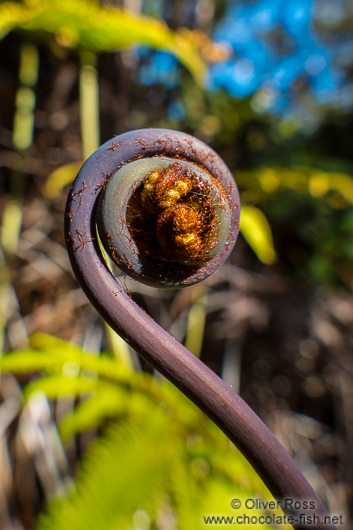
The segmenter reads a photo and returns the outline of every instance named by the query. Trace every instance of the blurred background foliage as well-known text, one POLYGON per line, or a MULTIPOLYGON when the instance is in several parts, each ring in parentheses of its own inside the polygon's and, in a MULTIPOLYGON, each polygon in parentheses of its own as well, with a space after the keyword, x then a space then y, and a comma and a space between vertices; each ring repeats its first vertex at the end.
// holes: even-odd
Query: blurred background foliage
POLYGON ((353 8, 349 0, 178 0, 106 0, 26 0, 0 3, 0 162, 1 211, 0 344, 2 352, 0 398, 0 527, 13 529, 70 527, 100 528, 171 529, 203 528, 202 514, 233 514, 230 499, 269 495, 249 466, 210 422, 147 366, 101 322, 75 283, 66 254, 62 225, 67 190, 82 163, 100 143, 128 130, 146 127, 164 127, 186 131, 209 143, 228 164, 240 189, 242 201, 241 235, 229 263, 203 284, 176 293, 152 290, 120 276, 122 283, 145 310, 234 387, 270 427, 304 471, 333 514, 343 514, 348 529, 351 516, 353 467, 349 455, 353 440, 353 372, 352 368, 353 276, 353 195, 351 134, 353 117, 353 8), (51 502, 35 524, 47 501, 51 502))

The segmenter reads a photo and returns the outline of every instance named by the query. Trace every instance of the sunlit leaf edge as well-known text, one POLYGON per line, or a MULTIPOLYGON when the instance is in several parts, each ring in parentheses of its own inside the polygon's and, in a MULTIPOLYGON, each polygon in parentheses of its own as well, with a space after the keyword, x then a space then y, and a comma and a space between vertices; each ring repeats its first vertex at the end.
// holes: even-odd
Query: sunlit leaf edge
POLYGON ((206 66, 197 49, 187 37, 181 32, 170 30, 164 22, 150 17, 136 15, 125 10, 100 5, 92 0, 54 0, 50 2, 46 0, 23 0, 23 3, 13 2, 6 2, 0 6, 0 38, 13 30, 18 29, 36 34, 42 32, 55 36, 57 42, 62 45, 73 48, 81 48, 97 52, 114 51, 144 45, 171 53, 177 57, 180 61, 191 73, 199 84, 203 84, 206 71, 206 66))

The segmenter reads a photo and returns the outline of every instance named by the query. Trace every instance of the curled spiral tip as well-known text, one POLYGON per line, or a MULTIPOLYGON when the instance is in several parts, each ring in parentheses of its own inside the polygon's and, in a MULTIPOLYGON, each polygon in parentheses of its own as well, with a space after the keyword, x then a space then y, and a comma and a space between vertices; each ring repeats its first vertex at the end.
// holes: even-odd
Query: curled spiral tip
POLYGON ((82 207, 83 194, 92 196, 90 202, 94 204, 99 236, 109 256, 123 272, 141 282, 153 286, 171 288, 188 286, 203 280, 215 271, 229 255, 235 243, 239 227, 240 205, 238 191, 230 171, 217 154, 203 142, 184 133, 160 129, 147 129, 123 134, 100 147, 86 162, 76 178, 69 202, 68 221, 69 238, 68 245, 81 250, 85 242, 81 227, 71 228, 74 218, 82 207))

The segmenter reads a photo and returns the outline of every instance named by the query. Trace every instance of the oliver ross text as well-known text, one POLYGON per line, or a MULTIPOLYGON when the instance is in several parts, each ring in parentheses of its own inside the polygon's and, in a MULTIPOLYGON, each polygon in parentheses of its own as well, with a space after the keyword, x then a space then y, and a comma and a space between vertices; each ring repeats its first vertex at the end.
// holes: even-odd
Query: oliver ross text
POLYGON ((315 510, 315 502, 313 501, 298 500, 290 499, 284 499, 276 501, 264 501, 261 499, 251 499, 253 498, 245 500, 245 507, 250 510, 251 509, 275 509, 280 507, 284 510, 288 509, 303 510, 315 510))

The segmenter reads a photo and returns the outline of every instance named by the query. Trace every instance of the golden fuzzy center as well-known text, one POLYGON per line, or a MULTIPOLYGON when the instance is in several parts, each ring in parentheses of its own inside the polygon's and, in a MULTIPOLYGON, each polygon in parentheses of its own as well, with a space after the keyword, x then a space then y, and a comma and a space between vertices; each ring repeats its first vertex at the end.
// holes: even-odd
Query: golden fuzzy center
POLYGON ((134 239, 138 241, 139 248, 148 254, 162 260, 187 264, 194 264, 206 261, 210 253, 218 243, 218 223, 215 214, 216 210, 214 196, 211 192, 212 183, 205 184, 200 177, 176 161, 164 169, 153 170, 145 177, 139 196, 140 210, 136 204, 136 212, 130 223, 130 231, 134 239))

